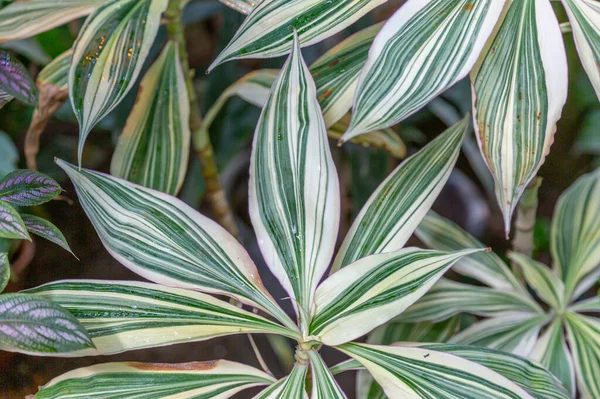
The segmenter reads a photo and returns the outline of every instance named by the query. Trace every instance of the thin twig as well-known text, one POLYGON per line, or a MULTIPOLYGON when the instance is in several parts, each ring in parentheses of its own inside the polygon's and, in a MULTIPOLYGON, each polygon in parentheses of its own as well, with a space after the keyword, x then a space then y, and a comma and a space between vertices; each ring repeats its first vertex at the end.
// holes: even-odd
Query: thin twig
POLYGON ((262 369, 268 374, 272 376, 273 376, 273 374, 266 364, 252 335, 251 334, 247 334, 247 336, 253 349, 259 363, 262 369))

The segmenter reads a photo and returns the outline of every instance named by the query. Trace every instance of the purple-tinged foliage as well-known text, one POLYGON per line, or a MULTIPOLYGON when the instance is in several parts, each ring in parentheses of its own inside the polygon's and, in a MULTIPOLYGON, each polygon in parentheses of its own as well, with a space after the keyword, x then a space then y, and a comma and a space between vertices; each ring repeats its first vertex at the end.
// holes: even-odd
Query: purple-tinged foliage
POLYGON ((73 254, 62 232, 52 223, 42 218, 33 215, 25 214, 21 214, 22 219, 28 231, 52 242, 58 245, 72 254, 73 254))
POLYGON ((6 294, 0 296, 0 345, 21 351, 43 353, 60 353, 76 351, 95 347, 85 329, 73 315, 58 305, 44 299, 28 294, 6 294))
POLYGON ((0 238, 15 239, 22 239, 31 240, 23 221, 21 217, 15 209, 6 202, 0 200, 0 238))
POLYGON ((2 292, 7 285, 10 279, 11 274, 10 265, 8 257, 8 254, 4 253, 0 253, 0 292, 2 292))
POLYGON ((7 52, 0 51, 0 89, 9 95, 29 104, 36 106, 38 93, 35 83, 25 67, 18 59, 7 52))
POLYGON ((5 201, 16 206, 33 206, 42 204, 51 200, 61 193, 62 190, 59 184, 49 177, 38 172, 22 169, 10 173, 0 180, 0 200, 5 201))

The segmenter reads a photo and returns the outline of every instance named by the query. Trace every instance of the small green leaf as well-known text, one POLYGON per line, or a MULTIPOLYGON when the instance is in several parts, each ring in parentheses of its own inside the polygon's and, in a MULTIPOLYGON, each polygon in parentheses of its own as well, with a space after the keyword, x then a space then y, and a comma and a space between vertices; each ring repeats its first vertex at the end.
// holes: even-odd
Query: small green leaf
POLYGON ((21 214, 22 219, 28 231, 58 245, 72 254, 73 253, 61 231, 52 223, 42 218, 33 215, 25 214, 21 214))

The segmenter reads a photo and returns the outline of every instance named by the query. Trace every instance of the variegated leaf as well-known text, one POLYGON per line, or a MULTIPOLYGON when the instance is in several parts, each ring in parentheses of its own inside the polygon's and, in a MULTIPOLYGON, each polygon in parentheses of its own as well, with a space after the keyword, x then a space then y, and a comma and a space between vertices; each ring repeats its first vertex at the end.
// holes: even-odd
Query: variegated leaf
POLYGON ((246 15, 250 14, 256 3, 261 0, 254 1, 250 0, 219 0, 220 2, 233 9, 241 13, 246 15))
POLYGON ((461 143, 470 122, 465 118, 433 141, 416 154, 408 159, 395 169, 389 177, 374 192, 360 212, 348 233, 335 259, 332 272, 368 255, 394 251, 402 248, 432 205, 447 180, 459 154, 461 143))
MULTIPOLYGON (((482 252, 459 261, 453 270, 461 274, 475 279, 491 287, 503 290, 513 290, 525 292, 526 290, 503 260, 493 252, 482 252)), ((433 249, 451 251, 465 248, 484 247, 482 243, 460 227, 451 221, 442 217, 431 210, 421 222, 415 232, 418 238, 422 240, 425 244, 433 249)))
POLYGON ((18 212, 6 202, 0 200, 0 238, 15 239, 22 239, 31 240, 23 221, 18 212))
POLYGON ((600 319, 568 313, 566 319, 566 324, 569 344, 574 358, 576 375, 578 383, 578 388, 581 393, 583 399, 592 399, 600 397, 600 319))
POLYGON ((61 90, 68 90, 68 85, 69 69, 70 69, 73 52, 73 50, 69 49, 57 57, 42 69, 37 77, 37 86, 51 85, 61 90))
POLYGON ((575 312, 581 312, 600 313, 600 296, 596 296, 586 300, 580 301, 569 307, 569 310, 575 312))
POLYGON ((294 300, 295 304, 309 313, 316 287, 331 261, 338 232, 340 212, 340 195, 338 178, 327 140, 327 132, 316 96, 316 88, 309 71, 302 58, 299 42, 295 36, 296 43, 289 58, 275 82, 256 128, 250 168, 250 215, 262 253, 268 266, 294 300))
POLYGON ((399 316, 397 320, 406 323, 413 323, 426 321, 437 322, 445 320, 452 316, 462 313, 468 313, 483 317, 499 317, 517 312, 530 313, 543 313, 542 309, 528 294, 515 291, 489 288, 460 283, 445 279, 441 279, 438 283, 417 302, 399 316))
POLYGON ((409 0, 392 16, 376 37, 359 80, 354 102, 352 123, 342 140, 346 141, 360 134, 394 125, 413 114, 442 92, 466 76, 475 63, 502 11, 504 0, 409 0))
POLYGON ((10 96, 18 99, 26 103, 33 105, 37 105, 37 91, 35 83, 26 68, 18 59, 7 52, 0 50, 0 89, 5 93, 2 97, 10 96))
POLYGON ((338 345, 357 338, 367 333, 401 313, 425 294, 454 263, 463 257, 475 253, 481 249, 469 249, 454 253, 407 248, 393 252, 368 256, 340 270, 331 276, 320 285, 315 296, 315 304, 314 317, 311 324, 310 334, 328 345, 338 345))
POLYGON ((3 107, 14 99, 14 97, 5 91, 0 87, 0 109, 4 108, 3 107))
POLYGON ((8 255, 7 253, 0 253, 0 294, 7 285, 10 279, 11 275, 11 270, 8 255))
POLYGON ((57 377, 41 388, 39 392, 35 395, 35 399, 64 399, 76 397, 84 397, 90 399, 123 399, 128 398, 161 399, 175 399, 198 398, 226 399, 245 389, 269 384, 273 382, 273 378, 265 373, 247 365, 223 360, 175 364, 130 362, 126 363, 106 363, 74 370, 57 377))
POLYGON ((307 353, 311 363, 312 379, 312 388, 311 399, 347 399, 347 397, 338 384, 318 352, 312 350, 307 353))
POLYGON ((519 265, 529 286, 533 288, 540 298, 554 309, 559 310, 563 309, 565 305, 565 287, 563 282, 545 265, 532 259, 525 255, 515 252, 511 252, 507 255, 512 261, 519 265))
POLYGON ((168 0, 112 0, 97 9, 88 17, 74 45, 72 65, 69 74, 69 88, 71 102, 80 125, 80 133, 78 153, 80 164, 84 143, 89 133, 96 124, 118 105, 133 86, 141 70, 160 27, 160 19, 167 6, 168 0))
POLYGON ((543 314, 529 313, 513 313, 480 321, 460 332, 448 342, 465 345, 483 346, 500 350, 522 356, 528 356, 531 352, 537 340, 541 328, 550 321, 551 317, 543 314))
POLYGON ((600 98, 600 72, 599 68, 600 56, 600 4, 595 0, 561 0, 568 15, 573 35, 582 64, 595 90, 598 97, 600 98))
POLYGON ((566 342, 562 321, 558 319, 553 322, 539 339, 529 357, 539 362, 557 377, 570 394, 570 397, 575 397, 576 388, 574 366, 572 356, 566 342))
POLYGON ((554 262, 554 266, 564 282, 566 287, 566 300, 570 301, 576 286, 584 277, 600 266, 600 219, 598 215, 600 211, 600 169, 578 179, 567 191, 562 194, 557 203, 552 223, 551 236, 551 250, 554 262))
POLYGON ((475 127, 481 151, 494 177, 497 201, 503 213, 507 236, 510 229, 512 215, 527 185, 535 176, 549 151, 567 94, 567 63, 562 36, 555 14, 548 0, 513 0, 496 35, 490 43, 471 76, 473 89, 473 103, 475 127))
POLYGON ((189 290, 168 287, 147 283, 91 280, 74 280, 47 284, 27 291, 27 292, 61 305, 75 316, 87 330, 97 349, 72 354, 78 356, 113 354, 137 349, 210 339, 215 337, 243 333, 265 333, 285 335, 294 339, 294 334, 276 323, 208 295, 189 290))
POLYGON ((35 171, 23 169, 9 173, 0 180, 0 200, 5 201, 16 206, 31 206, 40 205, 51 200, 60 194, 62 189, 58 183, 53 179, 45 175, 35 171))
POLYGON ((343 30, 376 7, 386 2, 386 0, 340 0, 336 1, 324 0, 261 0, 253 9, 228 45, 219 55, 209 68, 209 71, 224 62, 235 59, 252 58, 267 58, 280 56, 288 53, 293 46, 292 39, 294 29, 298 32, 300 41, 302 46, 308 46, 316 43, 343 30))
POLYGON ((459 398, 464 399, 530 399, 534 398, 523 389, 500 374, 479 364, 452 354, 429 349, 406 346, 381 346, 351 343, 342 345, 338 349, 360 362, 370 372, 389 398, 419 399, 424 398, 449 399, 459 398))
POLYGON ((13 40, 23 39, 44 32, 73 20, 91 13, 94 9, 111 0, 18 0, 0 10, 0 43, 13 40))
POLYGON ((207 292, 227 295, 270 312, 292 329, 297 328, 265 289, 255 266, 248 254, 234 238, 215 222, 199 213, 175 197, 104 174, 76 167, 58 159, 57 164, 65 170, 75 185, 81 203, 108 251, 125 266, 145 278, 164 285, 201 290, 207 292))
POLYGON ((0 346, 3 350, 50 354, 69 352, 94 347, 83 326, 68 312, 52 302, 26 294, 5 294, 0 297, 0 346))
POLYGON ((73 253, 64 236, 60 230, 52 223, 42 218, 33 215, 25 214, 21 214, 22 219, 28 231, 58 245, 72 254, 73 253))
POLYGON ((128 180, 175 196, 183 184, 188 164, 191 134, 189 124, 190 108, 185 76, 180 64, 178 46, 175 42, 169 41, 158 59, 149 70, 141 82, 137 100, 128 118, 113 155, 111 165, 111 174, 128 180))
POLYGON ((273 384, 252 398, 254 399, 308 399, 305 388, 305 381, 308 370, 307 366, 296 363, 296 364, 291 373, 286 377, 273 384))

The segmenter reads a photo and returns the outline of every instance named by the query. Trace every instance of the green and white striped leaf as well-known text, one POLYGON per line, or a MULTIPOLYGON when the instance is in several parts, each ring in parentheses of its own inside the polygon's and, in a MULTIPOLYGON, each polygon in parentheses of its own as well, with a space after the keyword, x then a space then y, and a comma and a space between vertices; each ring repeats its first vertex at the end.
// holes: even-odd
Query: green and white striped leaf
POLYGON ((317 285, 331 261, 338 232, 340 212, 340 195, 338 178, 327 140, 327 132, 316 96, 316 86, 302 57, 299 43, 295 37, 296 43, 291 54, 274 84, 257 126, 254 138, 250 170, 250 215, 262 253, 268 266, 294 300, 295 305, 308 312, 313 302, 313 296, 317 285))
POLYGON ((314 351, 309 351, 308 354, 311 363, 312 379, 312 388, 311 399, 347 399, 347 397, 342 390, 318 352, 314 351))
POLYGON ((499 0, 409 0, 392 16, 376 37, 359 80, 354 102, 352 123, 342 140, 346 141, 360 134, 394 125, 412 115, 445 90, 466 76, 477 60, 501 13, 505 1, 499 0))
POLYGON ((38 75, 36 81, 38 86, 51 85, 61 90, 68 90, 68 83, 69 71, 73 54, 73 50, 69 49, 57 57, 50 63, 43 68, 38 75))
POLYGON ((148 71, 141 82, 137 100, 128 118, 113 155, 111 165, 111 174, 126 179, 135 183, 173 195, 177 194, 183 184, 188 164, 191 135, 189 124, 190 106, 185 77, 179 61, 179 49, 176 43, 169 41, 158 59, 148 71))
POLYGON ((199 341, 227 335, 245 333, 265 333, 285 335, 295 337, 295 335, 276 323, 208 295, 189 290, 167 287, 148 283, 89 280, 73 280, 47 284, 27 291, 29 293, 61 305, 77 318, 87 330, 97 348, 73 354, 79 356, 114 354, 130 350, 169 345, 184 342, 199 341))
POLYGON ((25 226, 29 232, 39 236, 59 246, 72 254, 73 253, 66 239, 60 230, 52 223, 42 218, 33 215, 23 214, 21 216, 25 226))
POLYGON ((528 356, 534 347, 541 329, 546 324, 550 321, 550 316, 531 313, 515 313, 483 320, 476 323, 454 336, 449 342, 456 344, 482 346, 516 354, 522 356, 528 356))
POLYGON ((91 13, 99 6, 105 4, 108 0, 18 0, 0 10, 0 43, 15 40, 27 38, 54 28, 75 19, 82 17, 91 13))
POLYGON ((562 320, 558 319, 553 322, 539 339, 529 357, 539 362, 559 379, 570 394, 570 397, 575 397, 576 388, 575 381, 575 374, 573 360, 569 349, 566 343, 562 320))
POLYGON ((289 327, 296 328, 264 288, 256 267, 243 247, 217 223, 199 213, 175 197, 104 174, 76 167, 58 159, 57 164, 65 170, 75 185, 79 199, 109 253, 125 266, 143 277, 163 285, 192 289, 231 296, 243 302, 263 309, 277 317, 289 327))
POLYGON ((85 140, 93 127, 119 104, 135 83, 146 59, 159 29, 161 16, 167 6, 168 0, 111 0, 106 4, 100 7, 87 19, 74 45, 73 59, 69 75, 69 88, 71 102, 80 126, 80 133, 78 153, 80 165, 85 140))
POLYGON ((325 345, 338 345, 357 338, 367 333, 401 313, 425 294, 457 260, 481 250, 471 249, 452 253, 411 248, 407 248, 395 252, 373 255, 362 259, 333 274, 320 285, 315 296, 315 304, 314 317, 311 324, 310 335, 318 337, 325 345))
POLYGON ((408 240, 437 197, 447 180, 459 154, 462 140, 470 122, 465 118, 433 141, 416 154, 409 158, 394 170, 390 176, 378 187, 361 210, 348 233, 335 259, 332 272, 368 255, 400 250, 408 240))
POLYGON ((243 364, 222 360, 217 361, 185 363, 179 364, 145 363, 132 362, 100 364, 71 371, 50 381, 35 395, 35 399, 64 399, 78 397, 84 397, 90 399, 177 399, 197 398, 226 399, 245 389, 272 383, 273 378, 260 370, 243 364))
POLYGON ((442 279, 418 301, 399 316, 397 320, 406 323, 414 323, 426 321, 439 322, 461 313, 468 313, 483 317, 499 317, 517 312, 530 313, 543 313, 543 311, 535 301, 527 294, 515 291, 496 289, 455 282, 447 279, 442 279))
POLYGON ((600 98, 600 72, 599 68, 600 56, 600 6, 596 0, 561 0, 568 15, 569 20, 578 52, 583 66, 599 98, 600 98))
POLYGON ((556 310, 564 309, 565 303, 565 287, 563 282, 545 265, 525 255, 515 252, 511 252, 507 255, 512 261, 519 265, 529 286, 531 286, 542 300, 556 310))
POLYGON ((566 319, 566 324, 569 344, 574 358, 578 388, 581 393, 583 399, 592 399, 600 397, 600 319, 568 313, 566 319))
POLYGON ((252 398, 255 399, 308 399, 305 388, 305 381, 308 370, 307 366, 296 363, 290 375, 276 382, 252 398))
MULTIPOLYGON (((525 292, 525 288, 515 277, 511 270, 501 258, 493 252, 482 252, 461 260, 452 269, 461 274, 475 279, 491 287, 503 290, 513 290, 525 292)), ((481 242, 453 222, 440 216, 431 210, 421 222, 415 232, 416 236, 429 247, 434 249, 450 251, 484 246, 481 242)))
POLYGON ((93 343, 82 325, 67 311, 52 302, 26 294, 5 294, 0 297, 0 349, 4 350, 43 354, 53 354, 69 352, 94 347, 93 343))
POLYGON ((424 398, 449 399, 506 399, 511 398, 532 399, 533 397, 516 384, 500 374, 479 364, 448 353, 427 349, 406 346, 398 347, 357 344, 352 343, 343 345, 337 348, 360 362, 370 372, 389 398, 419 399, 424 398))
POLYGON ((259 0, 255 1, 249 0, 219 0, 220 2, 233 9, 245 15, 249 15, 256 4, 259 0))
POLYGON ((11 271, 9 259, 7 253, 0 253, 0 293, 2 292, 9 282, 11 275, 11 271))
POLYGON ((577 312, 583 312, 600 313, 600 296, 596 296, 576 303, 569 308, 570 311, 577 312))
POLYGON ((566 287, 566 297, 569 301, 577 284, 588 274, 594 271, 600 264, 600 219, 598 215, 600 211, 600 169, 580 178, 565 192, 560 197, 553 217, 551 233, 551 250, 554 262, 554 266, 564 282, 566 287))
POLYGON ((0 200, 0 238, 15 239, 20 239, 31 240, 23 221, 18 212, 10 205, 7 202, 0 200))
POLYGON ((535 176, 550 149, 556 129, 556 125, 566 101, 568 80, 566 56, 561 31, 551 4, 546 0, 513 0, 496 35, 487 47, 472 75, 474 120, 476 133, 483 156, 494 177, 497 201, 503 213, 507 235, 510 230, 512 215, 527 185, 535 176))
POLYGON ((341 31, 387 0, 340 0, 336 1, 324 0, 261 0, 253 9, 226 48, 222 51, 209 68, 209 72, 220 64, 230 60, 248 58, 271 58, 287 54, 293 48, 293 30, 297 31, 302 48, 319 42, 341 31))

